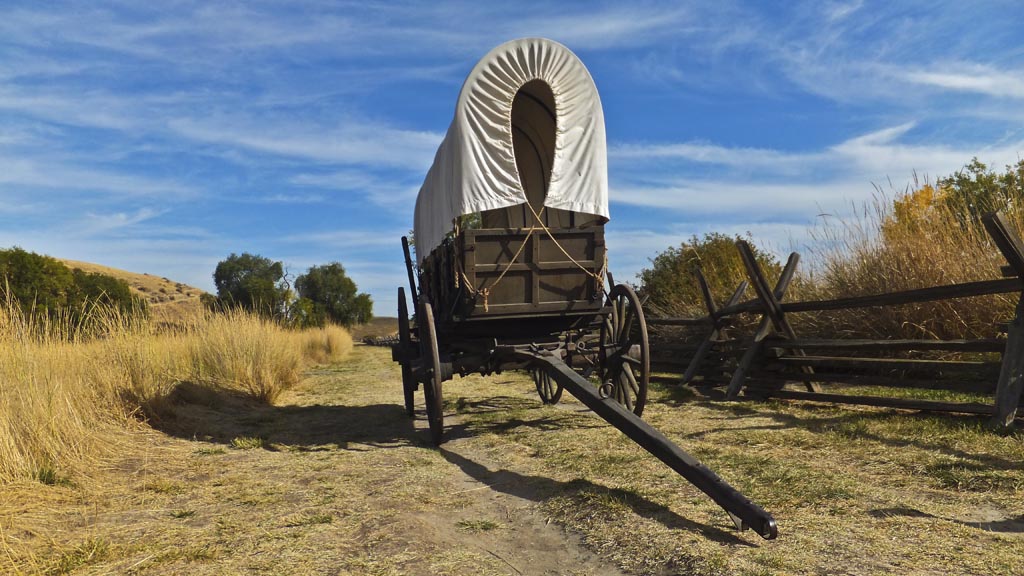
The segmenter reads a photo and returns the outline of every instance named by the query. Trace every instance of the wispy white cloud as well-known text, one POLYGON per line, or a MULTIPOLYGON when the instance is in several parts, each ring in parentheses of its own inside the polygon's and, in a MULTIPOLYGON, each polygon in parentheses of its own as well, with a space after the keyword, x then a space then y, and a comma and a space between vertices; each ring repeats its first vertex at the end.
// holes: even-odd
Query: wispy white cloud
POLYGON ((290 178, 289 182, 297 186, 321 188, 325 190, 355 193, 367 198, 378 205, 388 207, 408 207, 415 199, 420 186, 420 181, 425 171, 410 171, 408 179, 394 174, 384 177, 366 170, 346 169, 320 173, 301 173, 290 178))
POLYGON ((40 157, 11 157, 0 157, 0 185, 6 185, 11 188, 47 188, 57 190, 89 191, 119 196, 158 196, 162 198, 183 200, 195 196, 197 190, 192 186, 174 181, 129 174, 119 171, 87 166, 80 166, 60 161, 50 160, 40 157))
POLYGON ((828 197, 834 196, 829 190, 849 191, 858 183, 869 193, 869 183, 890 180, 905 183, 916 177, 937 177, 951 174, 976 156, 997 166, 1014 163, 1024 152, 1024 138, 1010 138, 991 144, 976 144, 961 142, 958 146, 936 142, 914 143, 905 141, 905 137, 917 126, 913 121, 852 137, 822 149, 808 152, 723 146, 701 143, 616 144, 611 148, 610 155, 616 168, 621 165, 625 190, 618 195, 618 201, 669 207, 677 203, 690 209, 703 204, 702 197, 708 196, 725 206, 733 203, 729 198, 718 196, 734 189, 732 196, 776 198, 793 198, 816 193, 828 197), (716 179, 701 183, 701 178, 663 177, 680 164, 705 164, 726 168, 716 179), (628 185, 645 182, 645 186, 628 185))
POLYGON ((678 34, 691 15, 691 11, 682 6, 649 6, 645 7, 621 4, 585 10, 574 9, 553 17, 549 14, 521 19, 511 18, 507 20, 505 38, 535 36, 557 38, 564 43, 580 49, 603 49, 627 46, 648 45, 661 37, 678 34))
POLYGON ((809 162, 820 162, 825 153, 797 153, 761 148, 729 147, 703 142, 686 142, 682 143, 637 144, 631 143, 614 144, 610 147, 609 154, 614 161, 649 161, 653 160, 680 161, 703 164, 709 164, 739 168, 752 168, 767 169, 782 173, 806 169, 809 162))
POLYGON ((959 64, 939 67, 931 71, 906 71, 905 78, 910 82, 945 90, 974 93, 1001 98, 1024 99, 1024 71, 1020 70, 1005 71, 986 66, 974 64, 959 64))
POLYGON ((164 212, 148 208, 141 208, 133 212, 97 213, 87 213, 83 219, 83 226, 73 232, 77 235, 90 235, 100 233, 106 233, 121 229, 130 228, 159 216, 164 212))
POLYGON ((382 229, 369 228, 357 230, 335 230, 311 232, 289 235, 282 238, 282 242, 294 244, 309 244, 321 247, 328 247, 336 249, 349 250, 374 247, 386 247, 399 246, 399 240, 403 235, 407 234, 407 230, 397 229, 386 230, 382 229))
POLYGON ((852 15, 863 7, 863 0, 857 0, 850 2, 829 2, 825 3, 824 8, 826 12, 826 17, 830 22, 834 22, 842 20, 852 15))
POLYGON ((257 202, 269 204, 317 204, 325 201, 325 196, 318 194, 288 194, 281 193, 258 198, 257 202))
POLYGON ((429 165, 443 135, 431 132, 398 129, 385 124, 355 120, 343 122, 332 127, 316 126, 259 124, 247 118, 184 118, 170 121, 168 127, 181 136, 194 140, 244 148, 260 152, 329 163, 426 169, 429 165))

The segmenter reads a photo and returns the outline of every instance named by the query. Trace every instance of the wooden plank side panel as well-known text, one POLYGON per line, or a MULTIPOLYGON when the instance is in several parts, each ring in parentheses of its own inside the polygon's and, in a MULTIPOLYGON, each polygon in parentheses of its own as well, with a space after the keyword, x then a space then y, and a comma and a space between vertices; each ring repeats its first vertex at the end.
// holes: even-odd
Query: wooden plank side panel
POLYGON ((511 229, 467 230, 463 232, 464 260, 472 287, 479 293, 488 292, 486 310, 480 294, 464 310, 465 317, 479 317, 577 312, 588 309, 599 310, 603 304, 599 286, 590 274, 599 274, 603 267, 605 254, 603 227, 597 226, 585 230, 567 229, 552 229, 550 238, 543 230, 511 229))

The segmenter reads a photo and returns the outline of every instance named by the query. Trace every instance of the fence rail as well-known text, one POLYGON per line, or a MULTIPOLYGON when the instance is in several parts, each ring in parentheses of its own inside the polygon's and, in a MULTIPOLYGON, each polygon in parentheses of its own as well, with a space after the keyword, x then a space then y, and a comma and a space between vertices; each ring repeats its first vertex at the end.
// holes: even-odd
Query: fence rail
POLYGON ((700 269, 695 272, 708 314, 698 318, 650 318, 647 322, 653 326, 705 329, 697 346, 662 340, 654 348, 653 361, 670 372, 685 365, 681 381, 693 383, 699 374, 703 385, 726 386, 726 397, 783 398, 992 415, 995 425, 1012 426, 1024 395, 1024 245, 1000 213, 984 215, 983 225, 1008 264, 1001 269, 1005 278, 946 285, 872 295, 823 300, 783 302, 800 257, 792 253, 775 284, 770 286, 748 243, 736 242, 747 276, 721 308, 716 304, 700 269), (952 340, 924 339, 800 339, 786 314, 884 307, 1008 293, 1020 294, 1014 318, 1006 325, 1006 338, 952 340), (995 395, 992 404, 830 393, 822 392, 821 384, 937 389, 995 395), (890 355, 907 351, 934 351, 976 353, 1001 353, 1001 361, 947 360, 895 358, 890 355), (743 314, 761 316, 753 333, 742 337, 729 337, 743 314), (749 287, 753 288, 756 298, 741 300, 749 287), (785 384, 802 384, 805 390, 784 389, 785 384), (937 378, 951 373, 957 378, 937 378), (900 372, 900 377, 882 375, 900 372))

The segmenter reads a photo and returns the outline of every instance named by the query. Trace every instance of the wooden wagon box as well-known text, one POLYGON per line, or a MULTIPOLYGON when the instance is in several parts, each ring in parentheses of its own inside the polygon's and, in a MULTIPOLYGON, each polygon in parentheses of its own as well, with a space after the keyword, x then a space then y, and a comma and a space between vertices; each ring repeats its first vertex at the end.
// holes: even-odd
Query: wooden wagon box
POLYGON ((553 331, 562 331, 582 316, 591 317, 602 309, 604 302, 602 275, 606 258, 603 226, 598 225, 583 229, 554 229, 548 234, 536 229, 531 234, 529 229, 465 229, 435 249, 421 264, 420 285, 424 294, 434 305, 439 326, 455 322, 476 322, 519 319, 534 328, 546 325, 553 331))

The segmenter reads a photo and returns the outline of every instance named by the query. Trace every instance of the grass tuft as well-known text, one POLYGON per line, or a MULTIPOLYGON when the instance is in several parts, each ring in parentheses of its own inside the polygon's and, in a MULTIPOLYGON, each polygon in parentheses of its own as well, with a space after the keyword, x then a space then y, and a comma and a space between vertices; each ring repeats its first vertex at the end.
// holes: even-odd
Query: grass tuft
POLYGON ((34 472, 33 477, 39 482, 45 485, 52 486, 69 486, 73 484, 68 477, 60 474, 56 469, 50 466, 42 466, 34 472))
POLYGON ((307 514, 303 514, 287 520, 284 524, 285 527, 293 527, 310 526, 322 524, 331 524, 334 520, 333 515, 325 513, 311 513, 307 514))
POLYGON ((243 436, 241 437, 236 437, 231 440, 231 447, 240 450, 246 450, 262 448, 264 447, 264 439, 257 437, 247 437, 243 436))
POLYGON ((44 571, 45 575, 52 576, 68 574, 81 567, 101 562, 110 556, 110 546, 107 541, 99 538, 94 538, 86 541, 62 553, 50 567, 44 571))
POLYGON ((471 533, 488 532, 500 528, 500 524, 491 520, 482 519, 478 520, 461 520, 456 523, 456 528, 462 531, 471 533))

